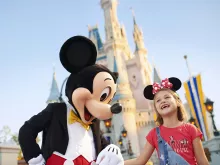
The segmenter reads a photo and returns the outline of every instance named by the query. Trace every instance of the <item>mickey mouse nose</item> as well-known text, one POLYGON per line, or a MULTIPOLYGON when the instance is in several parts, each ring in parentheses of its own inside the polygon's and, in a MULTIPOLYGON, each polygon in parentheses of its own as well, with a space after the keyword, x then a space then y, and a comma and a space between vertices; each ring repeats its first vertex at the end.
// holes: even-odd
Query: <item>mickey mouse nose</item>
POLYGON ((111 111, 113 114, 117 114, 121 112, 122 111, 122 107, 121 104, 117 103, 115 103, 115 104, 111 106, 111 111))

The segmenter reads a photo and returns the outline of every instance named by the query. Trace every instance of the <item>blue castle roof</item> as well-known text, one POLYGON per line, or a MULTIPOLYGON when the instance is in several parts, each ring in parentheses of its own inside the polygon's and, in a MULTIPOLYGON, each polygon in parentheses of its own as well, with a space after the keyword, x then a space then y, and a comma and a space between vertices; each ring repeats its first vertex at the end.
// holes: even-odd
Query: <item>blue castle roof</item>
POLYGON ((102 60, 107 58, 106 54, 105 56, 98 57, 96 60, 97 61, 102 60))
POLYGON ((160 83, 161 81, 161 79, 157 70, 154 65, 153 72, 153 81, 156 82, 160 83))
POLYGON ((47 104, 55 102, 59 102, 59 97, 60 93, 58 87, 55 77, 55 73, 53 73, 52 84, 51 83, 50 93, 48 98, 46 102, 47 104))
POLYGON ((99 33, 98 27, 95 27, 90 30, 89 31, 89 38, 93 37, 92 36, 92 34, 95 38, 97 42, 96 45, 97 43, 97 49, 99 50, 103 48, 103 44, 99 33))

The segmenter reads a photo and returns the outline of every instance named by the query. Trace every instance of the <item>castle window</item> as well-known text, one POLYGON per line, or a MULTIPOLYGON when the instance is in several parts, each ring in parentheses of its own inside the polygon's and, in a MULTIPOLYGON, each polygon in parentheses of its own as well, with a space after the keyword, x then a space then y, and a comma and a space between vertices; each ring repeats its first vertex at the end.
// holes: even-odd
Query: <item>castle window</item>
POLYGON ((136 80, 136 76, 134 74, 132 77, 134 81, 136 80))

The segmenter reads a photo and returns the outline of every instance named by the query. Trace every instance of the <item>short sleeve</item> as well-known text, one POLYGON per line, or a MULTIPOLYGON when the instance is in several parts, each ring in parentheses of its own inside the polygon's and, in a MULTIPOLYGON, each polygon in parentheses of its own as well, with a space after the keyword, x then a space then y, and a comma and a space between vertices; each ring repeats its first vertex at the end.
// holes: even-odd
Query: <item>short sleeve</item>
POLYGON ((151 130, 146 137, 147 141, 155 148, 156 147, 155 144, 155 135, 156 137, 155 132, 155 128, 151 130))
POLYGON ((203 135, 201 131, 195 126, 191 124, 189 126, 190 130, 190 134, 192 139, 193 140, 198 137, 201 139, 202 139, 203 135))

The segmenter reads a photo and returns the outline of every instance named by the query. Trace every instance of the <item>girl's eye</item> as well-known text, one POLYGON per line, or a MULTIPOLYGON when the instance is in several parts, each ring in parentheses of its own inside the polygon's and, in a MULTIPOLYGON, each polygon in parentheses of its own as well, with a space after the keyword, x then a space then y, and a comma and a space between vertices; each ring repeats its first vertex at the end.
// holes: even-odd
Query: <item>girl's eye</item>
POLYGON ((157 102, 161 101, 159 100, 155 101, 157 102))

